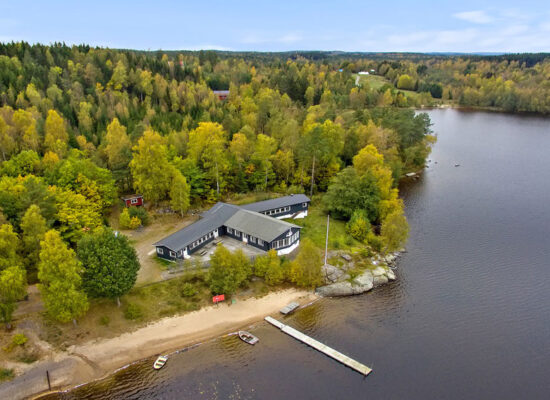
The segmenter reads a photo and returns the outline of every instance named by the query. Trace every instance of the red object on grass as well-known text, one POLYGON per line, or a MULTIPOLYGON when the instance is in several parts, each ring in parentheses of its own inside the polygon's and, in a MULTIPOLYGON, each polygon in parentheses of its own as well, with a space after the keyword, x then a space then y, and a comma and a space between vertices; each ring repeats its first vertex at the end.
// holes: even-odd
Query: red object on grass
POLYGON ((221 301, 224 301, 225 300, 225 296, 226 295, 223 294, 219 295, 213 296, 212 301, 213 299, 213 303, 217 303, 221 301))

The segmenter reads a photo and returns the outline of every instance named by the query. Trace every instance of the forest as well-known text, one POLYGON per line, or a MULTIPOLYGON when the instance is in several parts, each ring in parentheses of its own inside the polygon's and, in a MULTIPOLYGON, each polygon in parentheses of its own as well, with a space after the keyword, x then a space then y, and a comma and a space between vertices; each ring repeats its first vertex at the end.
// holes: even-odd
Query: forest
MULTIPOLYGON (((170 210, 175 217, 185 215, 189 209, 207 206, 236 193, 265 192, 285 194, 303 192, 317 197, 325 211, 346 222, 349 235, 378 252, 390 252, 402 247, 408 230, 396 184, 406 172, 422 170, 434 139, 427 114, 415 113, 414 108, 447 99, 466 105, 498 107, 512 111, 548 112, 550 63, 547 59, 474 59, 436 56, 409 57, 397 55, 387 58, 317 52, 295 53, 149 52, 73 46, 57 43, 48 46, 19 42, 0 45, 0 319, 9 324, 16 302, 25 296, 27 283, 38 283, 49 315, 62 322, 73 321, 88 310, 90 298, 118 299, 133 287, 140 266, 130 241, 111 227, 108 218, 124 193, 143 193, 148 209, 127 208, 120 214, 119 227, 130 230, 146 224, 155 210, 170 210), (356 80, 358 71, 371 71, 388 82, 380 88, 356 80), (228 99, 219 99, 216 90, 229 90, 228 99)), ((278 283, 279 262, 268 255, 254 266, 254 274, 278 283)), ((306 287, 318 282, 303 278, 309 274, 299 263, 286 266, 293 282, 306 287)), ((218 257, 222 267, 212 269, 211 282, 231 266, 222 266, 232 258, 223 254, 218 257)), ((297 258, 308 263, 306 255, 297 258)))

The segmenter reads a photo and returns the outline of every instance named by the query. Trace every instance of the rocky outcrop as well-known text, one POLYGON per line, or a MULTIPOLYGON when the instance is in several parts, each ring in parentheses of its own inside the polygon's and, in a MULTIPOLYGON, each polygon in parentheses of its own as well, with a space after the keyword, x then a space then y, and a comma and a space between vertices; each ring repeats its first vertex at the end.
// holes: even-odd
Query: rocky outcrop
POLYGON ((325 264, 322 268, 322 273, 325 280, 325 283, 334 283, 339 281, 345 279, 344 275, 345 275, 344 271, 343 271, 339 268, 329 264, 325 264))
MULTIPOLYGON (((395 274, 387 265, 377 265, 374 269, 366 271, 352 280, 349 279, 329 284, 316 289, 317 294, 324 297, 333 297, 354 295, 364 293, 370 290, 374 287, 384 284, 391 280, 395 280, 395 274)), ((333 268, 339 269, 338 268, 331 266, 333 268)))

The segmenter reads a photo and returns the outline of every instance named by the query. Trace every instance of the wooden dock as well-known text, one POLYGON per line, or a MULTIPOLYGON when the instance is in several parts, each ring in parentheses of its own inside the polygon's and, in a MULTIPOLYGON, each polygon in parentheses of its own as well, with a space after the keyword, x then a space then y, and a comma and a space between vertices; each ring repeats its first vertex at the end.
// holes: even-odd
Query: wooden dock
POLYGON ((312 338, 289 326, 284 324, 274 318, 267 316, 265 320, 278 328, 285 333, 304 343, 317 350, 366 376, 372 371, 370 368, 351 358, 335 350, 312 338))

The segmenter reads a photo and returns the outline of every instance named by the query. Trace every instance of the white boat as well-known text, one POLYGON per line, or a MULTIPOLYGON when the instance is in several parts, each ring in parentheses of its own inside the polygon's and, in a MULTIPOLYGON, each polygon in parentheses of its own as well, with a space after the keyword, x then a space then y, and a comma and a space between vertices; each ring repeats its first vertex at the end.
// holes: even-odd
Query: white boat
POLYGON ((156 370, 158 370, 162 368, 166 363, 168 359, 168 356, 159 356, 155 362, 154 363, 153 368, 156 370))
POLYGON ((239 331, 238 334, 239 338, 245 342, 252 345, 256 344, 259 340, 256 336, 253 335, 248 332, 244 331, 239 331))

